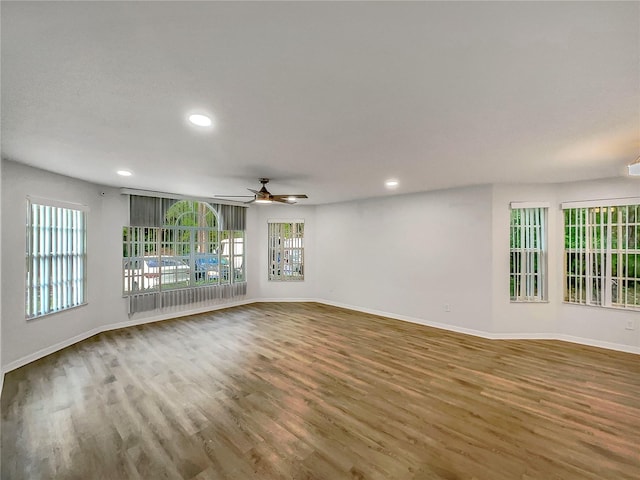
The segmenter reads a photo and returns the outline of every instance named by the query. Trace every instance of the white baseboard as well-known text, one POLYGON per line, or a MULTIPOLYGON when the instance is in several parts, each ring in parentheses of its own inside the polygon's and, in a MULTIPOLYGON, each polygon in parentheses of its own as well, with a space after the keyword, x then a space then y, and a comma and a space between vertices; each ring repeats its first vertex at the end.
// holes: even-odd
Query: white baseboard
POLYGON ((483 331, 447 324, 437 322, 433 322, 423 319, 386 312, 316 298, 315 302, 361 312, 414 323, 459 333, 467 334, 493 340, 556 340, 563 341, 590 346, 640 355, 640 347, 633 346, 609 342, 557 333, 496 333, 483 331))
POLYGON ((253 301, 253 303, 306 303, 310 302, 317 303, 324 303, 314 298, 258 298, 253 301))
POLYGON ((100 327, 82 333, 50 346, 44 348, 33 353, 11 362, 3 367, 3 373, 9 372, 58 351, 102 332, 104 329, 100 327))
POLYGON ((189 310, 164 313, 160 315, 132 319, 127 321, 101 326, 75 336, 37 351, 14 361, 6 365, 2 369, 2 383, 4 379, 4 374, 21 367, 27 364, 63 349, 100 333, 119 329, 134 326, 193 315, 253 303, 255 303, 254 299, 241 301, 211 305, 189 310))
POLYGON ((493 340, 519 340, 526 339, 549 340, 557 340, 640 355, 640 347, 614 343, 563 334, 541 333, 495 333, 482 331, 454 325, 428 321, 424 319, 335 302, 323 299, 309 298, 259 298, 206 306, 186 311, 169 312, 150 317, 134 318, 127 321, 106 325, 87 331, 23 357, 4 366, 0 376, 0 393, 2 389, 5 374, 20 367, 100 333, 123 328, 193 315, 228 308, 256 303, 295 302, 312 302, 390 318, 459 333, 466 334, 493 340))
POLYGON ((613 350, 640 355, 640 347, 638 347, 627 345, 609 342, 574 336, 563 334, 556 335, 556 339, 559 340, 573 343, 590 346, 606 349, 613 350))
POLYGON ((558 340, 558 335, 550 333, 491 333, 487 338, 495 340, 558 340))
POLYGON ((108 325, 101 331, 109 331, 122 328, 173 319, 204 313, 217 310, 229 308, 255 303, 255 300, 242 300, 233 302, 208 305, 188 310, 180 310, 168 312, 158 315, 146 317, 134 315, 131 320, 108 325))
POLYGON ((484 338, 491 339, 490 334, 486 332, 469 328, 435 322, 428 321, 424 319, 382 311, 330 301, 318 299, 314 301, 323 304, 356 311, 369 314, 385 317, 422 325, 460 333, 467 334, 484 338))

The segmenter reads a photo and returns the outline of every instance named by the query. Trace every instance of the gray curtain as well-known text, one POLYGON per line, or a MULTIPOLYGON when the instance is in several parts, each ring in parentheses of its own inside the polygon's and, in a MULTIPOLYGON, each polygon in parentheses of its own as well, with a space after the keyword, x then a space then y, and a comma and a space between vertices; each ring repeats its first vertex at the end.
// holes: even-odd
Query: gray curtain
MULTIPOLYGON (((191 304, 211 304, 224 303, 229 299, 246 295, 246 281, 224 285, 201 286, 158 292, 133 294, 128 296, 128 307, 129 315, 139 312, 154 310, 164 310, 191 304)), ((163 228, 165 215, 168 209, 179 200, 175 199, 134 195, 130 195, 130 226, 163 228)), ((209 204, 217 212, 219 221, 218 230, 227 230, 244 231, 246 224, 246 207, 213 203, 209 204)))
POLYGON ((221 222, 220 230, 245 230, 246 224, 246 207, 232 205, 218 204, 211 204, 219 213, 219 217, 221 222))
MULTIPOLYGON (((178 199, 130 195, 130 226, 159 227, 163 226, 166 212, 173 204, 179 201, 178 199)), ((209 203, 214 210, 218 213, 220 223, 219 230, 245 230, 246 224, 246 207, 240 206, 213 203, 209 203)))
POLYGON ((130 195, 130 215, 129 226, 162 227, 164 222, 165 213, 171 206, 178 201, 176 199, 130 195))

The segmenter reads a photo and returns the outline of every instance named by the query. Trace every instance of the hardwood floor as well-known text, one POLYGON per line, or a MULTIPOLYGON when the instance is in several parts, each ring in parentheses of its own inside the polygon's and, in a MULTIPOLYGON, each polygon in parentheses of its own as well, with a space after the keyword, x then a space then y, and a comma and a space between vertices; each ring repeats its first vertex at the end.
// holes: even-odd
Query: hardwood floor
POLYGON ((251 305, 101 334, 7 374, 2 397, 2 479, 324 479, 383 479, 387 480, 454 479, 640 479, 640 356, 553 341, 492 341, 317 304, 253 304, 251 305))

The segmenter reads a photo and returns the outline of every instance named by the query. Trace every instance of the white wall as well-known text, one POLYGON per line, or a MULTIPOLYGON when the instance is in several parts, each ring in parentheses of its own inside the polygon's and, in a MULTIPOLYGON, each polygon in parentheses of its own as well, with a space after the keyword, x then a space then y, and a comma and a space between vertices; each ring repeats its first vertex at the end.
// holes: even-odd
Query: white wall
POLYGON ((100 253, 100 276, 98 285, 102 302, 102 318, 100 325, 108 325, 128 321, 126 299, 122 297, 123 282, 122 277, 122 227, 129 224, 129 204, 127 195, 122 195, 118 189, 100 186, 101 203, 100 220, 101 228, 100 233, 103 244, 100 253))
MULTIPOLYGON (((2 266, 2 220, 2 194, 3 190, 2 185, 2 168, 4 162, 0 161, 0 276, 1 278, 2 266)), ((2 312, 2 290, 0 287, 0 394, 1 394, 3 386, 4 375, 2 373, 2 322, 3 317, 2 312)))
MULTIPOLYGON (((604 346, 608 343, 616 345, 627 345, 640 349, 640 312, 627 311, 575 305, 560 303, 558 307, 557 323, 558 327, 557 332, 563 335, 580 339, 591 339, 604 346), (636 325, 636 330, 629 330, 625 328, 628 320, 634 321, 636 325)), ((615 179, 587 182, 578 182, 561 184, 557 185, 557 203, 573 201, 631 197, 640 197, 640 178, 623 177, 615 179)), ((562 266, 559 261, 556 275, 562 282, 562 266)), ((556 249, 563 249, 562 236, 558 236, 556 249)), ((560 215, 558 222, 558 229, 562 224, 563 220, 560 215)))
MULTIPOLYGON (((2 290, 0 287, 0 394, 2 393, 4 380, 4 374, 2 370, 2 317, 2 290)), ((2 167, 3 163, 0 159, 0 277, 2 270, 2 254, 1 256, 2 248, 2 213, 2 180, 2 167)), ((1 429, 1 421, 0 424, 0 438, 2 438, 1 429)), ((0 459, 2 456, 0 450, 0 459)), ((0 466, 0 472, 1 470, 1 464, 0 466)), ((1 283, 1 277, 0 280, 1 283)))
POLYGON ((323 258, 317 253, 315 239, 317 235, 316 226, 316 206, 311 206, 270 204, 272 205, 256 205, 249 209, 250 226, 247 231, 247 236, 251 242, 253 253, 252 262, 247 266, 250 270, 248 277, 248 283, 251 289, 249 297, 262 300, 274 300, 317 299, 318 266, 323 258), (305 220, 304 239, 304 280, 295 282, 273 281, 268 281, 268 251, 267 247, 268 227, 268 220, 292 221, 297 219, 305 220))
POLYGON ((330 302, 378 312, 385 312, 423 322, 443 324, 460 329, 491 331, 491 282, 487 280, 491 270, 491 219, 492 191, 490 186, 483 186, 365 200, 321 206, 317 210, 316 246, 319 258, 319 297, 330 302), (450 305, 450 312, 445 312, 445 304, 450 305))
POLYGON ((640 348, 640 329, 625 330, 627 320, 640 321, 640 313, 562 304, 562 216, 557 205, 563 201, 640 196, 640 180, 627 178, 556 185, 502 185, 471 187, 318 206, 254 206, 248 210, 246 256, 248 291, 246 297, 226 303, 210 303, 159 313, 154 311, 128 318, 125 299, 121 297, 121 227, 128 223, 128 201, 119 191, 3 160, 0 201, 2 288, 0 302, 0 356, 3 368, 12 367, 106 328, 161 319, 256 300, 316 299, 330 303, 490 336, 530 336, 555 337, 612 347, 640 348), (32 195, 88 205, 88 305, 26 322, 24 315, 24 262, 26 195, 32 195), (548 304, 510 304, 509 299, 509 247, 508 243, 509 205, 511 201, 550 201, 549 298, 548 304), (298 219, 305 219, 305 282, 269 282, 267 278, 267 219, 298 219))
POLYGON ((2 362, 3 366, 23 357, 97 327, 103 322, 103 271, 106 267, 104 251, 108 251, 108 240, 103 234, 106 228, 102 221, 103 212, 101 190, 99 186, 32 168, 12 162, 4 161, 2 173, 2 293, 4 300, 2 304, 2 362), (90 209, 87 220, 88 278, 87 305, 32 320, 25 320, 25 254, 26 236, 25 219, 28 195, 87 205, 90 209))
MULTIPOLYGON (((247 297, 214 301, 156 312, 144 312, 128 317, 126 300, 122 296, 122 226, 128 225, 128 197, 120 194, 119 189, 101 186, 4 160, 2 170, 1 215, 2 233, 1 254, 2 269, 1 338, 2 345, 1 356, 3 369, 13 368, 102 330, 190 314, 244 302, 247 297), (27 195, 31 195, 87 205, 89 209, 87 231, 87 291, 88 301, 87 305, 26 321, 24 309, 25 268, 24 259, 26 230, 25 221, 27 195)), ((246 262, 254 262, 250 249, 246 254, 246 262)))
POLYGON ((567 304, 563 302, 564 252, 564 219, 560 206, 561 202, 592 200, 640 196, 640 179, 623 177, 614 179, 547 185, 494 185, 493 202, 493 264, 492 268, 493 286, 493 333, 517 337, 552 337, 615 348, 632 350, 640 348, 640 328, 629 330, 625 329, 628 319, 640 324, 640 312, 567 304), (509 205, 510 201, 546 201, 550 202, 549 215, 549 304, 526 304, 509 303, 509 205))
POLYGON ((549 303, 510 303, 510 263, 509 259, 510 251, 510 202, 529 201, 550 202, 548 240, 550 241, 561 235, 562 229, 558 230, 557 223, 562 217, 557 206, 555 185, 493 185, 492 225, 493 245, 493 261, 491 270, 493 287, 493 323, 491 331, 495 333, 529 335, 551 336, 556 330, 557 307, 562 298, 562 284, 556 273, 555 265, 563 262, 562 253, 554 242, 548 250, 548 261, 549 271, 548 280, 549 303))

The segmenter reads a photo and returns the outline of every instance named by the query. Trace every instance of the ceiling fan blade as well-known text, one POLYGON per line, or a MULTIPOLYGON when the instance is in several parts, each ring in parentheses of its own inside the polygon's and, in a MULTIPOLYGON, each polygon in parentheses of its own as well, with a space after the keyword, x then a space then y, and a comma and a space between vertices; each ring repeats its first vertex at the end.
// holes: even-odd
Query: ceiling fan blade
POLYGON ((276 198, 281 199, 293 198, 300 199, 304 199, 308 198, 308 196, 304 194, 290 194, 286 195, 273 195, 273 198, 276 199, 276 198))
MULTIPOLYGON (((270 180, 266 178, 260 178, 259 180, 262 185, 261 190, 256 190, 248 188, 247 190, 253 193, 255 197, 250 201, 244 203, 249 204, 254 202, 261 203, 267 203, 274 202, 288 204, 295 204, 297 199, 305 199, 309 197, 305 194, 295 194, 277 195, 273 195, 267 190, 266 185, 270 180)), ((232 197, 238 197, 237 195, 232 197)))
POLYGON ((286 198, 275 198, 279 196, 273 196, 275 197, 271 200, 274 202, 282 203, 287 204, 293 204, 298 203, 294 200, 295 201, 291 201, 286 198))
POLYGON ((252 197, 255 195, 213 195, 212 198, 247 198, 252 197))

